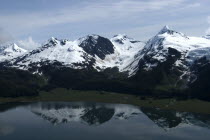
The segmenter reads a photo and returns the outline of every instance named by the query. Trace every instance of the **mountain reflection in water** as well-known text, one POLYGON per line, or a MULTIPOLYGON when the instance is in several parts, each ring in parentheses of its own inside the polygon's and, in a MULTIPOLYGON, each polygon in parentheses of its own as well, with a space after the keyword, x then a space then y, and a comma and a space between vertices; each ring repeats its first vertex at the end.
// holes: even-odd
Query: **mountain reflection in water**
POLYGON ((127 119, 131 117, 135 116, 141 113, 140 109, 136 107, 132 106, 126 105, 96 104, 91 104, 85 103, 87 104, 79 103, 73 103, 75 104, 67 103, 55 103, 57 104, 51 103, 41 103, 30 106, 30 110, 35 114, 52 123, 52 124, 56 124, 72 122, 78 122, 85 123, 89 125, 99 125, 105 123, 113 118, 116 119, 122 120, 123 119, 127 119))
POLYGON ((210 139, 210 115, 185 112, 179 112, 168 110, 163 110, 155 108, 142 108, 130 105, 95 103, 86 103, 48 102, 39 102, 41 103, 17 104, 11 103, 0 105, 0 139, 10 140, 16 137, 20 139, 25 139, 28 137, 22 137, 21 133, 29 130, 29 133, 23 135, 33 136, 35 131, 40 135, 33 138, 45 139, 43 138, 57 139, 60 135, 64 139, 72 138, 77 139, 97 139, 96 137, 100 134, 105 137, 99 138, 102 139, 140 139, 188 139, 195 139, 199 138, 206 139, 210 139), (91 135, 86 135, 87 131, 91 131, 91 135), (83 135, 77 135, 77 130, 83 135), (70 129, 72 131, 65 132, 70 129))

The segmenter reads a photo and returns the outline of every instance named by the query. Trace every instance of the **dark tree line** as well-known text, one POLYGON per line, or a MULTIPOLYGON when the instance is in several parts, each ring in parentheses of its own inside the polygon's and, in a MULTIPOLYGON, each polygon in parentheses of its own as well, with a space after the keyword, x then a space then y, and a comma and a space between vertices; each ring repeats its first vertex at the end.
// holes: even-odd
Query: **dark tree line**
POLYGON ((38 90, 40 89, 41 85, 41 78, 26 71, 19 70, 10 68, 1 68, 0 71, 0 96, 3 97, 9 97, 28 96, 34 96, 38 95, 38 90))
POLYGON ((0 97, 34 96, 38 95, 40 90, 50 91, 51 90, 58 87, 77 90, 91 90, 106 91, 124 93, 139 95, 150 96, 158 98, 178 97, 181 98, 197 98, 201 99, 210 100, 210 73, 209 75, 210 68, 210 64, 200 66, 196 66, 197 78, 195 82, 190 84, 187 89, 182 88, 182 83, 176 83, 180 75, 179 70, 175 68, 171 68, 174 62, 174 58, 169 58, 166 62, 159 64, 157 67, 150 71, 146 71, 142 69, 137 72, 134 76, 127 78, 127 73, 119 73, 118 68, 112 68, 99 72, 93 69, 85 69, 77 70, 69 68, 63 67, 60 64, 59 66, 49 65, 42 66, 39 70, 43 72, 42 76, 35 75, 30 72, 11 68, 0 68, 0 97))

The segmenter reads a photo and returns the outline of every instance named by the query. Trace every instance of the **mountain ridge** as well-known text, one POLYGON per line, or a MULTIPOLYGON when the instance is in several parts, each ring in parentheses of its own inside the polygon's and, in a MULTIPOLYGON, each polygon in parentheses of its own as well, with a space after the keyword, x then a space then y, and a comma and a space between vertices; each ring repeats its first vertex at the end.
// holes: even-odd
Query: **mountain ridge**
MULTIPOLYGON (((164 26, 159 32, 146 42, 139 41, 122 34, 116 35, 110 39, 95 34, 86 36, 74 41, 70 41, 65 39, 58 39, 53 37, 40 47, 36 49, 15 57, 8 61, 2 61, 1 66, 8 68, 14 68, 28 71, 34 74, 38 74, 45 77, 52 87, 56 85, 67 88, 90 90, 104 90, 118 92, 132 92, 136 94, 140 92, 147 94, 162 94, 160 95, 185 94, 188 96, 188 92, 195 92, 191 90, 196 88, 206 93, 209 90, 203 91, 202 89, 208 88, 208 80, 204 77, 208 75, 208 70, 210 70, 210 40, 203 37, 191 37, 179 32, 172 30, 168 26, 164 26), (186 92, 186 89, 191 91, 186 92)), ((204 96, 209 98, 208 93, 204 96)))
MULTIPOLYGON (((41 64, 40 63, 51 62, 49 63, 59 62, 63 65, 69 67, 77 69, 91 67, 99 71, 109 68, 117 67, 120 72, 128 72, 130 76, 135 75, 136 71, 141 67, 145 69, 145 70, 149 70, 161 63, 165 61, 168 55, 168 51, 174 49, 180 54, 180 58, 174 63, 175 66, 180 67, 187 70, 190 64, 191 64, 196 60, 205 57, 210 58, 210 42, 208 39, 195 37, 189 37, 182 33, 175 31, 171 29, 166 25, 153 37, 145 43, 128 37, 127 35, 119 34, 110 39, 94 34, 85 36, 74 41, 70 41, 65 39, 61 40, 53 37, 48 40, 45 44, 38 48, 27 53, 26 54, 26 50, 22 49, 15 44, 15 47, 25 53, 23 53, 15 56, 11 56, 10 66, 26 70, 30 68, 29 64, 30 65, 37 65, 38 68, 41 64), (140 62, 142 64, 139 66, 140 62)), ((10 60, 10 57, 0 60, 2 62, 6 60, 6 59, 10 60)))
POLYGON ((53 37, 50 39, 42 46, 23 55, 24 56, 19 56, 10 63, 11 67, 14 64, 18 68, 27 70, 28 65, 39 62, 49 61, 54 62, 52 61, 57 61, 62 63, 68 67, 74 68, 78 69, 87 67, 91 63, 94 63, 94 65, 92 64, 92 67, 99 71, 104 68, 113 67, 117 66, 118 67, 122 66, 121 71, 125 71, 123 65, 124 65, 123 61, 130 61, 127 59, 131 59, 129 52, 126 55, 125 51, 131 50, 130 53, 135 53, 135 49, 141 49, 144 43, 121 35, 116 36, 110 40, 106 38, 102 37, 98 35, 89 35, 74 41, 63 40, 59 40, 53 37), (122 39, 120 43, 116 42, 122 39), (81 66, 75 66, 79 64, 81 66), (125 45, 123 44, 128 43, 125 45))

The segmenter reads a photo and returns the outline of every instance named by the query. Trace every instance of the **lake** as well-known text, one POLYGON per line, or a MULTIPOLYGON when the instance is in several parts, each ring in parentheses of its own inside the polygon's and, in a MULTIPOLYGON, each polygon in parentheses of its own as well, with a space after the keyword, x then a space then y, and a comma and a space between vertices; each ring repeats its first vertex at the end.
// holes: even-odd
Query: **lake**
POLYGON ((117 104, 94 103, 84 102, 39 102, 37 103, 12 103, 0 104, 0 140, 78 140, 138 140, 142 139, 163 140, 189 139, 192 140, 210 140, 210 115, 186 112, 178 112, 170 110, 163 110, 156 108, 144 108, 131 105, 117 104))

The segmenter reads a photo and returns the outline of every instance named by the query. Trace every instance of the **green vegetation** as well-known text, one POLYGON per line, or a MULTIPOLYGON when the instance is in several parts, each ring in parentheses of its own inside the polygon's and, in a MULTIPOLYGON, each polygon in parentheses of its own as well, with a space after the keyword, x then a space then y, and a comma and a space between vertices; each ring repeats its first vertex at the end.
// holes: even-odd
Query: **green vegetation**
POLYGON ((67 90, 62 88, 58 88, 53 90, 49 92, 44 92, 42 91, 39 96, 33 97, 29 97, 7 98, 0 98, 0 103, 11 102, 27 102, 48 101, 54 101, 75 102, 81 101, 92 102, 99 102, 112 103, 131 104, 144 107, 155 107, 163 109, 170 109, 178 111, 194 112, 199 113, 205 113, 210 114, 210 102, 207 102, 199 100, 194 99, 186 100, 178 100, 174 98, 158 99, 157 99, 150 97, 139 96, 124 94, 108 92, 91 91, 87 91, 67 90))

